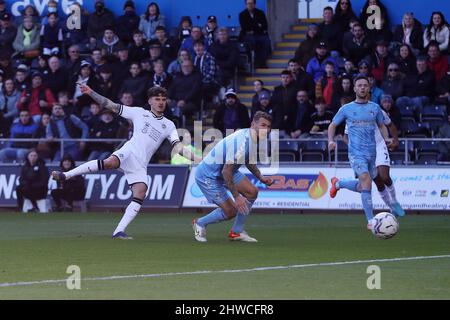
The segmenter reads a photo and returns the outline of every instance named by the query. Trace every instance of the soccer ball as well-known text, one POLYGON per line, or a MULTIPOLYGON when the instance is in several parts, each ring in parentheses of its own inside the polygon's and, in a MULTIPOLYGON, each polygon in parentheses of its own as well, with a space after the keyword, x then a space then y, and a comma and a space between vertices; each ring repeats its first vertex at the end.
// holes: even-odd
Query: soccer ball
POLYGON ((374 223, 372 226, 372 233, 377 237, 381 239, 389 239, 395 236, 399 229, 399 224, 395 216, 388 212, 381 212, 374 217, 374 223))

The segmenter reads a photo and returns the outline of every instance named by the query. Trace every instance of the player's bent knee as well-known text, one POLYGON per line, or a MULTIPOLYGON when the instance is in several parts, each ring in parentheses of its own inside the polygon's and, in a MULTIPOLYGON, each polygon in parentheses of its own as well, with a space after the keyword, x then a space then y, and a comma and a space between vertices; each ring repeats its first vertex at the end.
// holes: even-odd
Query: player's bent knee
POLYGON ((246 197, 246 198, 250 200, 254 200, 257 199, 259 191, 258 188, 254 187, 248 192, 248 193, 246 197))

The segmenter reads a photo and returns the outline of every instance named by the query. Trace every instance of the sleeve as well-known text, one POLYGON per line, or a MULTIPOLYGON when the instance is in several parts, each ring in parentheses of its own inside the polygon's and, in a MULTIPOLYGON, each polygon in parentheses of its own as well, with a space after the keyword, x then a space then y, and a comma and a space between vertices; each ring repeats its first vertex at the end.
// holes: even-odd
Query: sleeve
POLYGON ((348 125, 347 124, 345 125, 344 134, 347 135, 348 135, 348 125))
POLYGON ((179 136, 176 128, 172 121, 171 122, 168 129, 168 134, 167 138, 171 144, 173 146, 178 143, 180 142, 179 136))
POLYGON ((382 109, 382 113, 384 118, 384 123, 387 127, 388 126, 392 123, 392 121, 388 114, 383 110, 382 109))
POLYGON ((385 120, 385 119, 382 112, 380 107, 377 106, 377 108, 376 121, 378 125, 384 124, 385 120))
POLYGON ((337 113, 334 117, 332 121, 335 125, 340 125, 344 120, 345 122, 346 118, 345 112, 346 108, 344 107, 342 108, 340 108, 337 113))
POLYGON ((449 42, 450 36, 449 37, 450 29, 449 27, 444 27, 444 29, 442 30, 444 37, 444 42, 440 44, 439 48, 440 48, 441 51, 443 51, 447 50, 448 46, 449 46, 449 42))
POLYGON ((141 114, 143 109, 139 107, 133 107, 127 106, 120 104, 118 115, 123 117, 127 119, 134 120, 137 116, 141 114))
POLYGON ((89 137, 89 129, 86 123, 85 123, 80 119, 77 117, 73 115, 70 116, 73 124, 79 128, 82 132, 82 138, 84 139, 89 137))

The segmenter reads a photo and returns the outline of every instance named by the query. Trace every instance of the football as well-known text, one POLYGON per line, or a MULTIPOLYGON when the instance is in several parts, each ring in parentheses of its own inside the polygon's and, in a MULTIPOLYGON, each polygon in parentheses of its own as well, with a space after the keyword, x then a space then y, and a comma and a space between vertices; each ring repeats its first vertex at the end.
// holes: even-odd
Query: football
POLYGON ((375 222, 372 227, 372 233, 377 237, 381 239, 389 239, 395 236, 399 229, 399 224, 395 216, 388 212, 381 212, 374 217, 375 222))

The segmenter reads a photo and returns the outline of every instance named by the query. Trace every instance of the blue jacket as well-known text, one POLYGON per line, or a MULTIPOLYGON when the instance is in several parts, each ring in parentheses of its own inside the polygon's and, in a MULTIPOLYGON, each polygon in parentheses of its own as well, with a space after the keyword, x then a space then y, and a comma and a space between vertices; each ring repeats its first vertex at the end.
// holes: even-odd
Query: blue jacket
MULTIPOLYGON (((71 123, 81 131, 81 138, 85 139, 89 137, 89 129, 87 125, 77 117, 73 115, 69 115, 71 116, 66 116, 58 118, 53 115, 49 125, 47 126, 46 133, 47 138, 57 138, 66 139, 79 138, 72 133, 72 136, 70 131, 73 131, 73 129, 66 126, 66 121, 71 121, 71 123), (53 132, 54 124, 55 124, 58 132, 53 132)), ((67 148, 76 144, 76 141, 68 141, 64 143, 64 147, 67 148)))
POLYGON ((306 72, 313 76, 315 82, 325 75, 325 63, 329 61, 333 63, 335 67, 335 74, 337 77, 338 73, 337 73, 339 70, 338 65, 334 59, 330 56, 323 60, 321 64, 319 62, 317 58, 317 57, 312 58, 308 63, 307 65, 306 72))
POLYGON ((139 25, 139 30, 143 32, 147 40, 155 39, 155 33, 156 27, 161 26, 165 27, 165 19, 164 15, 159 15, 157 19, 148 19, 150 20, 145 19, 145 15, 141 15, 139 25))
MULTIPOLYGON (((20 121, 13 124, 11 130, 11 138, 13 139, 22 138, 32 138, 34 133, 38 129, 38 125, 30 118, 30 122, 27 124, 22 124, 20 121)), ((23 141, 15 142, 11 141, 10 143, 10 147, 15 148, 23 148, 25 149, 32 148, 34 144, 34 142, 21 142, 23 141)))
MULTIPOLYGON (((184 49, 188 50, 192 58, 196 56, 196 54, 193 47, 194 47, 193 43, 195 42, 191 36, 187 38, 183 41, 183 42, 180 49, 184 49)), ((206 40, 202 40, 205 45, 205 51, 207 51, 209 47, 209 45, 207 41, 206 40)))

